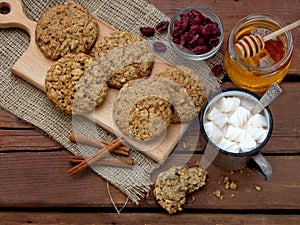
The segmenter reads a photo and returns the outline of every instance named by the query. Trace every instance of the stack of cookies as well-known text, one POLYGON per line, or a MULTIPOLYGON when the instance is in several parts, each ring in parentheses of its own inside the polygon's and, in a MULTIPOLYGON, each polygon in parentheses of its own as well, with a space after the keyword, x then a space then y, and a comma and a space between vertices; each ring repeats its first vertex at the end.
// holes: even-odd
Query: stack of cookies
POLYGON ((93 110, 104 102, 109 88, 119 89, 119 93, 113 104, 113 118, 117 125, 124 134, 136 140, 149 140, 161 135, 171 123, 183 123, 189 121, 198 115, 206 98, 204 88, 199 79, 192 71, 185 67, 180 68, 171 66, 163 71, 151 76, 154 62, 154 54, 144 38, 124 31, 114 31, 99 40, 99 26, 97 21, 84 7, 71 1, 63 3, 49 9, 42 14, 36 26, 36 43, 45 56, 55 61, 47 72, 45 82, 47 97, 59 109, 69 114, 84 114, 93 110))
POLYGON ((99 31, 99 25, 95 18, 82 6, 71 1, 66 1, 65 3, 52 7, 43 13, 37 23, 36 30, 36 42, 43 54, 47 57, 55 61, 47 72, 45 82, 46 92, 49 100, 53 102, 57 108, 64 111, 69 114, 84 114, 91 111, 102 103, 105 99, 108 87, 120 89, 127 81, 151 75, 154 55, 143 38, 124 31, 115 31, 98 41, 99 31))
POLYGON ((150 77, 131 81, 122 87, 114 103, 113 112, 114 120, 123 133, 132 138, 139 140, 151 140, 161 135, 170 124, 183 123, 190 121, 199 114, 206 99, 204 88, 199 79, 190 69, 183 67, 175 67, 171 66, 160 72, 155 74, 150 77))

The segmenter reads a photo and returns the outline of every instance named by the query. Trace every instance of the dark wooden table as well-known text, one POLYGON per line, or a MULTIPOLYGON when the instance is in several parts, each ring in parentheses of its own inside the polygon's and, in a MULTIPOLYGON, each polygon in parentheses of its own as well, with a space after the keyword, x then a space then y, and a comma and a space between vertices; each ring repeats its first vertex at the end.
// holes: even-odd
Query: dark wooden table
MULTIPOLYGON (((262 179, 252 170, 248 168, 232 173, 220 169, 214 166, 208 167, 209 179, 206 186, 199 191, 189 196, 182 212, 171 216, 158 206, 151 191, 148 197, 142 200, 138 206, 129 202, 119 216, 113 207, 107 191, 106 181, 91 171, 86 171, 83 176, 71 177, 65 172, 71 167, 67 159, 70 153, 55 141, 50 139, 40 131, 6 111, 0 108, 0 224, 184 224, 222 224, 226 225, 239 224, 300 224, 300 85, 300 27, 292 31, 294 39, 294 48, 293 61, 288 74, 281 86, 285 92, 270 106, 274 119, 274 130, 270 141, 263 149, 263 153, 273 166, 274 176, 268 181, 262 179), (225 189, 222 179, 225 175, 237 183, 238 188, 234 190, 225 189), (223 194, 223 199, 218 198, 212 193, 216 190, 221 190, 223 194)), ((279 1, 270 1, 262 0, 258 2, 253 0, 207 1, 196 2, 191 0, 147 0, 170 17, 178 10, 187 6, 200 4, 216 11, 224 23, 227 38, 230 30, 239 19, 250 13, 269 13, 282 18, 287 24, 299 19, 300 2, 295 0, 279 1)), ((168 168, 173 165, 179 165, 188 158, 187 166, 193 166, 201 157, 206 144, 202 136, 196 138, 198 142, 195 152, 190 151, 184 144, 195 140, 195 134, 198 134, 198 126, 195 122, 188 130, 176 148, 178 153, 169 158, 165 165, 153 174, 153 180, 158 172, 168 168)), ((124 204, 126 197, 114 187, 110 187, 111 194, 118 208, 124 204)), ((232 87, 230 82, 224 81, 221 87, 232 87)), ((225 43, 220 51, 224 52, 225 43)))

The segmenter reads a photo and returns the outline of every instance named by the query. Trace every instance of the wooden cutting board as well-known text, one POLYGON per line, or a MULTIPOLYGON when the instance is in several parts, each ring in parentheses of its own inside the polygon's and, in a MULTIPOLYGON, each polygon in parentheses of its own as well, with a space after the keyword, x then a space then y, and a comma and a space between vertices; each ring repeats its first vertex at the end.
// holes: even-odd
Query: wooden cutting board
MULTIPOLYGON (((0 6, 1 8, 5 7, 10 9, 9 13, 5 14, 0 14, 0 28, 10 28, 14 27, 23 29, 29 33, 30 37, 30 42, 28 48, 12 67, 12 72, 16 75, 24 79, 36 87, 44 91, 45 91, 45 80, 46 72, 54 62, 43 55, 35 41, 35 31, 36 23, 28 18, 25 13, 21 0, 0 0, 0 6)), ((182 135, 188 126, 188 124, 178 124, 169 126, 164 135, 150 142, 133 140, 128 138, 125 138, 128 143, 148 156, 159 163, 163 163, 174 148, 182 135)), ((94 113, 86 115, 91 120, 108 131, 117 135, 120 136, 122 135, 117 131, 112 119, 112 106, 113 102, 119 90, 113 89, 109 89, 108 94, 103 104, 96 108, 94 113)), ((98 38, 101 38, 116 29, 97 18, 100 30, 98 38)), ((161 59, 156 56, 152 74, 154 74, 168 67, 169 65, 161 59)))

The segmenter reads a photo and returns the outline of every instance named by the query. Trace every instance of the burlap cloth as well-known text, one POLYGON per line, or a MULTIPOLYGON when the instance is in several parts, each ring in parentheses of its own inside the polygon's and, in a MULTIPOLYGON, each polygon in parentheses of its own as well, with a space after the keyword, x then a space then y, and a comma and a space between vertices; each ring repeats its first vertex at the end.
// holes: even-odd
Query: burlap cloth
MULTIPOLYGON (((54 108, 52 104, 47 100, 45 93, 36 88, 22 79, 11 73, 11 68, 28 46, 29 40, 29 35, 25 32, 19 29, 10 28, 8 29, 0 29, 1 46, 0 47, 0 69, 1 73, 0 80, 0 106, 45 132, 74 154, 82 154, 82 146, 71 143, 68 138, 68 134, 75 130, 79 130, 83 133, 88 136, 111 140, 115 138, 114 136, 95 124, 83 117, 72 117, 54 108)), ((154 26, 160 21, 170 19, 152 5, 142 0, 100 0, 88 1, 80 0, 76 2, 81 4, 104 21, 115 27, 116 29, 129 31, 135 34, 140 34, 138 29, 142 26, 154 26)), ((147 157, 139 152, 133 149, 130 156, 134 159, 135 164, 132 169, 126 169, 107 167, 93 167, 94 171, 119 189, 128 196, 131 201, 138 204, 139 200, 144 197, 149 190, 151 184, 150 175, 153 170, 159 167, 157 163, 147 157)), ((223 57, 220 52, 212 58, 203 62, 192 62, 184 60, 169 49, 166 53, 160 55, 173 65, 183 65, 191 67, 200 75, 203 83, 211 90, 216 90, 219 88, 220 80, 211 75, 210 69, 215 65, 223 63, 223 57)), ((60 0, 47 0, 40 1, 26 0, 23 1, 26 13, 29 18, 36 21, 44 10, 64 1, 60 0)), ((148 39, 150 44, 154 41, 158 40, 168 45, 167 34, 157 34, 156 36, 148 39)), ((98 149, 90 148, 84 145, 84 150, 86 154, 92 154, 98 149)))

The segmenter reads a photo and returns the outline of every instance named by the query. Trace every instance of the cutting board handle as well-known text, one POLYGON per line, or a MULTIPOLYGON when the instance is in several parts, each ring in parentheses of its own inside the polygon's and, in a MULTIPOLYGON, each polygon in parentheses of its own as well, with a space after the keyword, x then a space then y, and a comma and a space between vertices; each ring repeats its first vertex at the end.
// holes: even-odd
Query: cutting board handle
POLYGON ((0 28, 20 28, 28 32, 31 38, 33 38, 35 30, 36 22, 33 21, 28 18, 25 12, 23 4, 21 0, 0 0, 0 28))

